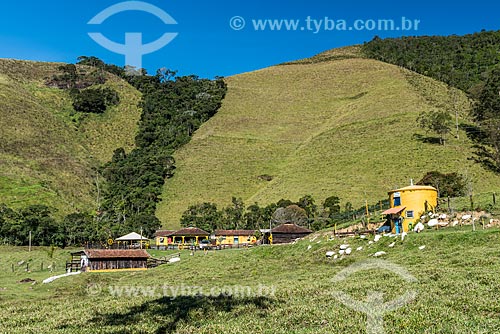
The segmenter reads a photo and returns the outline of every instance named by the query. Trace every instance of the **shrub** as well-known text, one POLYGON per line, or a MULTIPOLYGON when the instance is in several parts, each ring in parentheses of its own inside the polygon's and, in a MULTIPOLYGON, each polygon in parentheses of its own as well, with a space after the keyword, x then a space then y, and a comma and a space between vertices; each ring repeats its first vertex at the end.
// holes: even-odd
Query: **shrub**
POLYGON ((75 111, 87 113, 104 113, 108 106, 117 105, 119 102, 119 97, 118 93, 114 90, 107 87, 105 88, 88 89, 80 91, 75 91, 72 93, 74 101, 73 104, 75 111))
POLYGON ((438 191, 440 197, 458 197, 464 195, 465 189, 465 182, 461 176, 455 172, 447 174, 441 173, 437 171, 432 171, 425 174, 423 178, 416 184, 421 185, 429 185, 435 187, 438 191))

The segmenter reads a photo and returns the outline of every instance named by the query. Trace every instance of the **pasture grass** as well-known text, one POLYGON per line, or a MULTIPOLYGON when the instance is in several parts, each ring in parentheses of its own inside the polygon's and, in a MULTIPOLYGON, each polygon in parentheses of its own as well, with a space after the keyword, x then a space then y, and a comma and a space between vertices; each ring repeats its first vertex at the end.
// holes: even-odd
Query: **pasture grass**
MULTIPOLYGON (((500 266, 498 262, 498 245, 500 234, 498 228, 472 232, 470 226, 427 231, 419 234, 411 234, 404 240, 383 237, 379 242, 369 245, 367 240, 356 238, 329 240, 328 232, 322 232, 291 245, 277 245, 225 251, 197 252, 193 257, 183 251, 180 263, 162 266, 143 272, 111 273, 86 273, 57 280, 50 284, 24 285, 16 282, 29 274, 8 272, 10 262, 23 260, 46 261, 47 251, 39 248, 30 254, 23 248, 0 248, 0 286, 8 289, 0 292, 0 332, 13 333, 39 332, 56 333, 211 333, 217 332, 232 333, 250 332, 263 333, 329 333, 334 332, 363 333, 366 327, 366 315, 351 309, 335 298, 334 291, 342 291, 361 301, 365 300, 369 291, 382 291, 386 302, 409 290, 414 290, 418 293, 414 300, 384 316, 385 333, 495 333, 500 330, 498 288, 500 284, 500 266), (388 253, 382 260, 404 268, 418 281, 409 283, 391 271, 374 269, 353 273, 344 280, 333 282, 332 278, 345 268, 370 258, 369 255, 382 250, 388 253), (354 252, 341 260, 326 259, 325 252, 339 249, 339 245, 348 242, 354 252), (360 251, 354 251, 359 246, 365 247, 360 251), (395 241, 394 249, 387 247, 395 241)), ((65 250, 56 250, 53 257, 62 263, 69 252, 65 250)), ((50 274, 31 272, 28 276, 40 280, 50 274)))

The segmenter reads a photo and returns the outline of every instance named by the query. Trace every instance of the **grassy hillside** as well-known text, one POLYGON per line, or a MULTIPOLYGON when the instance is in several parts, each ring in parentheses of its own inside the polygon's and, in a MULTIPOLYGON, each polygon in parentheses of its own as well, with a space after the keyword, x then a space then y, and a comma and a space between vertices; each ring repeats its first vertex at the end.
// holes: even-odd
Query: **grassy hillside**
POLYGON ((60 214, 80 209, 94 209, 92 192, 94 188, 91 168, 109 160, 114 149, 122 147, 129 151, 133 146, 137 123, 141 113, 136 104, 140 99, 140 93, 125 82, 111 76, 106 84, 116 89, 120 95, 121 103, 101 115, 90 115, 82 120, 76 119, 72 112, 71 100, 67 92, 53 88, 47 88, 44 84, 45 78, 50 77, 58 71, 60 64, 5 60, 0 59, 0 122, 2 129, 0 133, 0 202, 16 207, 37 203, 53 206, 59 209, 60 214))
POLYGON ((359 58, 356 47, 323 54, 305 61, 265 69, 228 78, 228 92, 219 112, 196 132, 191 142, 175 154, 177 165, 176 175, 166 182, 163 198, 158 210, 158 215, 166 227, 175 227, 181 214, 189 204, 211 201, 221 205, 228 204, 232 196, 242 197, 247 205, 256 201, 263 205, 286 197, 296 201, 301 195, 312 194, 318 201, 335 194, 344 202, 351 201, 355 207, 363 205, 365 200, 374 201, 385 198, 392 187, 409 185, 410 178, 420 179, 426 171, 459 172, 471 179, 475 193, 499 190, 500 178, 467 160, 471 155, 470 142, 462 131, 458 139, 450 137, 446 146, 425 143, 427 134, 416 128, 416 118, 420 112, 436 108, 457 109, 461 123, 467 123, 466 115, 471 105, 463 93, 438 82, 392 65, 373 60, 359 58), (265 174, 272 175, 272 182, 258 177, 265 174))
POLYGON ((143 272, 98 274, 88 273, 60 279, 50 284, 40 284, 41 280, 50 276, 49 271, 40 271, 41 263, 55 262, 59 269, 69 251, 56 250, 51 260, 46 249, 38 249, 28 254, 25 248, 0 248, 0 332, 16 333, 37 332, 64 333, 206 333, 365 333, 367 316, 342 304, 333 294, 340 291, 351 294, 354 299, 364 302, 369 291, 382 292, 385 303, 408 291, 416 291, 416 299, 399 308, 384 315, 385 333, 496 333, 500 330, 498 288, 500 281, 500 268, 497 260, 498 228, 473 232, 467 227, 411 234, 403 241, 385 237, 371 246, 366 239, 329 240, 324 236, 290 245, 210 252, 206 255, 199 251, 193 257, 183 252, 181 262, 163 266, 143 272), (367 259, 374 253, 382 250, 387 252, 383 263, 402 267, 417 280, 409 283, 391 271, 377 268, 350 274, 345 281, 331 281, 343 269, 367 259), (347 241, 354 251, 350 256, 339 260, 327 259, 324 252, 339 249, 339 245, 347 241), (25 264, 17 265, 21 261, 30 261, 31 273, 23 272, 25 264), (26 278, 37 280, 36 284, 17 282, 26 278), (395 240, 395 247, 388 247, 395 240), (14 262, 15 272, 10 271, 14 262))

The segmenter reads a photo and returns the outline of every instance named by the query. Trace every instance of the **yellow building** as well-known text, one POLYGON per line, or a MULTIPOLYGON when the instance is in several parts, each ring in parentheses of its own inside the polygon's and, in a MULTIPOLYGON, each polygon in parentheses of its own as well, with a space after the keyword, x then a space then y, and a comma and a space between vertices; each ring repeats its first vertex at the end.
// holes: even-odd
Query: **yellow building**
POLYGON ((216 230, 215 233, 216 245, 235 245, 242 244, 240 245, 249 244, 253 244, 257 242, 257 238, 256 238, 254 230, 216 230))
POLYGON ((173 237, 170 235, 176 231, 170 230, 157 230, 154 235, 155 239, 155 244, 157 248, 165 248, 172 244, 173 237))
POLYGON ((408 232, 415 224, 425 212, 434 211, 438 203, 437 202, 438 193, 436 188, 429 186, 412 185, 410 186, 390 191, 389 193, 390 209, 383 213, 391 216, 392 217, 391 221, 392 233, 408 232), (397 226, 399 217, 402 218, 401 226, 397 226))
POLYGON ((209 240, 209 233, 199 228, 193 227, 186 227, 188 228, 183 228, 170 234, 169 237, 173 237, 171 241, 173 245, 184 246, 198 246, 200 241, 204 239, 209 240))

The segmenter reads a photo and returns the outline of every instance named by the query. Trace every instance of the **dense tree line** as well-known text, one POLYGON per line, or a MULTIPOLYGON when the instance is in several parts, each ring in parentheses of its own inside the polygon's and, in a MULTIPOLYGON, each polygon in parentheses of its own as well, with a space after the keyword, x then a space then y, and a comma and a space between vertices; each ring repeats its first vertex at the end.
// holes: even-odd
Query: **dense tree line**
MULTIPOLYGON (((430 36, 408 37, 381 39, 376 37, 371 41, 363 45, 363 52, 369 57, 400 66, 434 78, 466 92, 476 102, 471 115, 476 125, 466 127, 469 137, 474 140, 476 150, 474 159, 495 172, 500 172, 500 98, 499 94, 500 82, 500 74, 498 50, 500 45, 500 31, 483 31, 478 33, 461 36, 430 36)), ((448 131, 447 118, 435 113, 424 117, 437 116, 432 120, 439 121, 438 126, 431 130, 438 133, 442 140, 448 131)))
POLYGON ((116 235, 141 228, 147 235, 151 235, 161 224, 155 215, 157 203, 161 200, 161 196, 165 179, 173 176, 175 165, 172 155, 174 151, 189 142, 193 133, 218 111, 226 92, 226 86, 221 77, 214 80, 202 79, 196 76, 177 76, 176 72, 165 69, 158 70, 155 75, 148 75, 145 70, 136 71, 132 76, 126 68, 109 65, 94 57, 79 57, 79 65, 89 66, 99 71, 110 72, 123 78, 142 93, 140 105, 142 112, 135 141, 136 146, 130 153, 121 148, 116 148, 112 160, 99 169, 99 173, 104 179, 97 217, 99 222, 109 230, 112 235, 116 235))
POLYGON ((241 198, 232 197, 231 205, 218 209, 216 204, 208 202, 191 205, 183 214, 181 220, 181 226, 187 227, 192 226, 201 228, 207 231, 212 231, 216 229, 250 229, 255 230, 275 227, 284 223, 293 223, 317 230, 332 226, 336 223, 352 220, 353 215, 362 217, 365 207, 355 211, 348 201, 342 210, 339 197, 335 196, 328 197, 318 206, 311 195, 305 195, 295 202, 287 199, 283 199, 265 206, 260 206, 257 202, 246 207, 241 198))

